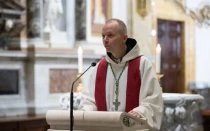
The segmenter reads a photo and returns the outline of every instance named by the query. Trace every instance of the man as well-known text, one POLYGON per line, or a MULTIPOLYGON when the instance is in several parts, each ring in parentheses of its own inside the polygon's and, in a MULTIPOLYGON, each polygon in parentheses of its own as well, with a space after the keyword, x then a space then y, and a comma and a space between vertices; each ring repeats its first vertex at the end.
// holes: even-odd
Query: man
POLYGON ((140 50, 138 45, 135 39, 128 38, 127 33, 126 25, 121 20, 117 19, 108 19, 102 29, 103 44, 106 49, 107 53, 106 58, 101 60, 96 67, 91 75, 89 86, 83 93, 83 98, 80 103, 79 110, 92 111, 114 111, 127 112, 132 115, 141 118, 141 117, 146 118, 150 127, 147 127, 156 130, 160 129, 162 118, 163 104, 162 97, 158 80, 156 77, 156 74, 152 65, 150 61, 145 57, 140 55, 140 50))

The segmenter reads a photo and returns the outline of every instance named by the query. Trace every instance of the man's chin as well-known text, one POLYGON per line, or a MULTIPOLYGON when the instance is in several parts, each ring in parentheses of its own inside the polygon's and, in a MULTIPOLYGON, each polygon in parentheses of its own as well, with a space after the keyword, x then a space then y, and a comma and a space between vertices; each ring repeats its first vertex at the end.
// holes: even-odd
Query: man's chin
POLYGON ((110 50, 106 50, 107 53, 112 53, 112 51, 110 50))
POLYGON ((108 52, 112 52, 112 48, 110 46, 106 46, 108 47, 105 47, 106 51, 108 52))
POLYGON ((107 52, 111 52, 110 51, 107 47, 106 50, 107 52))

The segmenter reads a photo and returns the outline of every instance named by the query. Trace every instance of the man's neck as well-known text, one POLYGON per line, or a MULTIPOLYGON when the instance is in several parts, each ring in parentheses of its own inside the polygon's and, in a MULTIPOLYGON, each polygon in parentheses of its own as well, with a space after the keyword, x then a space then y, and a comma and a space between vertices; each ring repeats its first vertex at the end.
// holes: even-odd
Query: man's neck
POLYGON ((117 55, 119 56, 115 55, 111 54, 113 55, 111 55, 112 59, 117 60, 122 58, 124 56, 117 55))
POLYGON ((126 54, 126 48, 123 50, 119 50, 119 52, 113 53, 111 53, 111 57, 114 61, 118 61, 122 59, 122 56, 123 58, 126 54))
POLYGON ((116 59, 121 59, 124 55, 125 57, 127 46, 126 45, 122 47, 120 47, 122 48, 115 51, 116 52, 111 52, 113 58, 116 59))
POLYGON ((112 56, 111 54, 111 59, 116 63, 120 63, 120 62, 122 58, 114 58, 113 54, 112 56))

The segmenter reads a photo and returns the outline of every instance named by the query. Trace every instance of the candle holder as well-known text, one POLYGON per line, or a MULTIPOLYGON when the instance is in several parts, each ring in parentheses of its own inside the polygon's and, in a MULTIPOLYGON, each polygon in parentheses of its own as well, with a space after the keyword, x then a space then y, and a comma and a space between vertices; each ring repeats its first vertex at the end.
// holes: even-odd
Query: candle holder
POLYGON ((159 83, 160 81, 160 79, 165 75, 158 73, 156 73, 156 77, 157 76, 159 83))
MULTIPOLYGON (((79 83, 77 87, 76 86, 76 91, 77 93, 81 93, 85 90, 84 89, 82 82, 82 77, 79 78, 79 83)), ((82 74, 80 73, 78 73, 77 76, 77 78, 82 74)))
POLYGON ((156 75, 158 79, 160 86, 161 91, 163 94, 162 88, 160 82, 160 80, 164 75, 160 73, 156 73, 156 75))

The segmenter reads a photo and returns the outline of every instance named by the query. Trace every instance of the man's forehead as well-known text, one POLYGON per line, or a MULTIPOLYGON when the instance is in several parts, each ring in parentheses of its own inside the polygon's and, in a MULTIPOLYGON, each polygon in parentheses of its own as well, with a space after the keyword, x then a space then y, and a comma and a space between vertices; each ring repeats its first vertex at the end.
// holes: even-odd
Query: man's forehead
POLYGON ((117 33, 118 29, 116 28, 106 28, 106 27, 102 29, 102 34, 116 33, 117 33))
POLYGON ((118 27, 119 26, 117 21, 110 21, 104 24, 106 25, 103 26, 111 26, 116 27, 114 26, 118 27))
POLYGON ((114 32, 118 30, 119 30, 119 25, 116 23, 107 23, 103 26, 102 31, 106 30, 109 31, 114 32))

